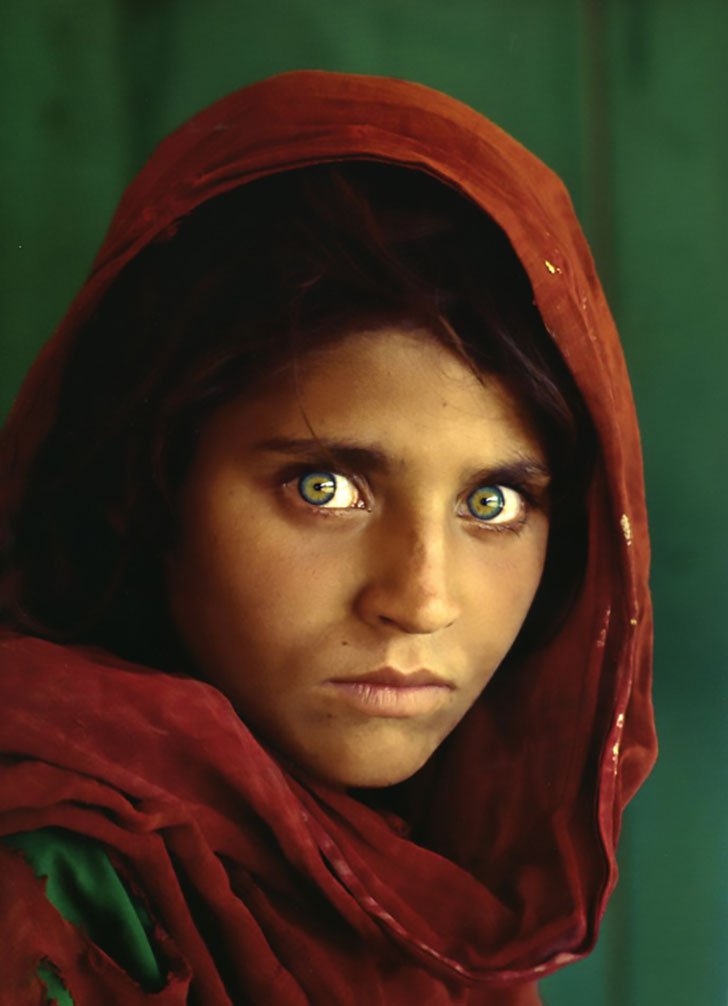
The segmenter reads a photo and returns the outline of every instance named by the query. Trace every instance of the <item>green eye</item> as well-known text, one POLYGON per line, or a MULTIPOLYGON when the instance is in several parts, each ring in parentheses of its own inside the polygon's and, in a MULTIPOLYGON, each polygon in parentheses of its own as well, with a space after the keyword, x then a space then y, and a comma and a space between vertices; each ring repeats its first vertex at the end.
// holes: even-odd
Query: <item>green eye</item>
POLYGON ((467 497, 467 503, 470 513, 480 521, 491 521, 502 513, 505 507, 505 495, 499 486, 480 486, 467 497))
POLYGON ((298 480, 298 489, 301 496, 307 503, 318 506, 322 506, 330 502, 336 494, 337 482, 336 478, 333 474, 325 472, 312 472, 304 475, 298 480))

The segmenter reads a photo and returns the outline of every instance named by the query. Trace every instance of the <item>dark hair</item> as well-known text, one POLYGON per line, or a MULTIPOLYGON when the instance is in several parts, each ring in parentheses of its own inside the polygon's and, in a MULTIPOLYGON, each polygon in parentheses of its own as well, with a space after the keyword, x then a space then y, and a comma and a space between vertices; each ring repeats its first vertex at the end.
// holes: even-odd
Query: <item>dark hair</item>
POLYGON ((66 367, 55 423, 36 458, 6 554, 4 622, 52 639, 100 644, 127 658, 162 664, 174 640, 164 596, 162 559, 176 532, 175 505, 198 434, 210 414, 272 370, 352 326, 378 318, 405 318, 427 325, 479 372, 498 374, 527 409, 552 467, 554 501, 548 558, 541 586, 518 643, 532 646, 559 626, 583 575, 586 545, 585 491, 592 451, 591 423, 578 391, 533 302, 531 283, 502 230, 467 198, 422 172, 374 162, 351 161, 287 171, 249 184, 209 201, 180 222, 177 233, 146 248, 125 268, 78 336, 66 367))

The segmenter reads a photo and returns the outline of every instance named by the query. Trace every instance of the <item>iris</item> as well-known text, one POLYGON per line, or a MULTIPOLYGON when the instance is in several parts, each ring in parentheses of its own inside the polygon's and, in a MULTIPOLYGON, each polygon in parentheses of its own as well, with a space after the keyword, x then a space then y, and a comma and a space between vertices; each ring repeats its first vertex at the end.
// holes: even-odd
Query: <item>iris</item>
POLYGON ((326 472, 310 472, 301 477, 298 482, 298 489, 301 496, 307 503, 318 506, 325 505, 333 499, 336 493, 337 484, 335 476, 326 472))
POLYGON ((488 521, 493 519, 501 514, 505 506, 505 498, 501 489, 497 486, 480 486, 467 497, 467 504, 471 514, 479 520, 488 521))

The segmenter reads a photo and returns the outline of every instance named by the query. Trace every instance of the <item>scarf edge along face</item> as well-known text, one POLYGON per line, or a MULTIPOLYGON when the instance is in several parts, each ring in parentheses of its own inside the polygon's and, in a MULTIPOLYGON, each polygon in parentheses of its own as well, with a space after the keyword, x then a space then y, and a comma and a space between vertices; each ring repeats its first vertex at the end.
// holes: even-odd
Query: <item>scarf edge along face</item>
MULTIPOLYGON (((649 555, 639 439, 631 393, 618 337, 568 195, 554 174, 502 130, 462 103, 418 84, 393 79, 300 70, 264 80, 222 99, 195 116, 164 140, 124 194, 86 285, 29 373, 0 439, 0 470, 6 476, 0 513, 13 514, 37 448, 51 425, 64 362, 76 334, 125 264, 150 242, 171 238, 180 219, 211 198, 265 175, 301 166, 348 159, 373 159, 424 171, 471 198, 502 227, 529 275, 538 309, 580 387, 598 432, 600 455, 589 501, 590 551, 585 587, 564 629, 522 668, 518 718, 504 726, 482 702, 459 725, 439 770, 448 782, 432 794, 432 812, 451 823, 452 863, 397 836, 377 814, 345 795, 286 776, 238 722, 224 731, 232 745, 244 734, 248 756, 271 785, 267 791, 228 774, 229 751, 205 770, 232 787, 255 817, 273 829, 288 861, 298 865, 353 926, 370 935, 380 930, 443 981, 496 984, 534 979, 589 951, 616 877, 615 848, 623 807, 648 773, 655 757, 650 668, 652 620, 647 583, 649 555), (510 852, 500 852, 501 869, 520 872, 507 903, 484 883, 483 851, 512 831, 510 852), (488 779, 487 764, 508 765, 508 780, 488 779), (418 903, 425 878, 430 894, 418 903)), ((72 649, 42 649, 11 639, 6 645, 9 667, 18 658, 45 696, 66 664, 97 682, 97 676, 72 649)), ((88 715, 87 735, 98 756, 99 783, 112 788, 132 785, 111 779, 108 726, 92 703, 67 712, 68 718, 88 715)), ((63 746, 63 714, 46 701, 20 711, 57 741, 43 747, 45 758, 71 772, 63 746)), ((175 753, 146 780, 181 810, 201 799, 199 792, 177 792, 175 753)), ((125 665, 100 659, 122 707, 145 700, 131 688, 125 665)), ((222 811, 212 806, 208 823, 212 836, 222 811)), ((182 684, 164 676, 168 696, 182 684)), ((64 823, 61 808, 54 809, 54 823, 64 823)), ((199 724, 185 726, 190 742, 199 724)))

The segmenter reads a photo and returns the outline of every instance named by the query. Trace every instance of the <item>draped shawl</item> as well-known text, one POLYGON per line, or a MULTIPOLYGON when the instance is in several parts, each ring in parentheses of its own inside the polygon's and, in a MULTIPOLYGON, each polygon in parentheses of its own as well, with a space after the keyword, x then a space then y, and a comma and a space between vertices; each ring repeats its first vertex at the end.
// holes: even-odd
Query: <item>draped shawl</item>
POLYGON ((565 188, 549 169, 494 124, 461 103, 426 87, 394 79, 305 71, 284 74, 244 88, 202 111, 162 142, 123 196, 90 276, 27 376, 0 440, 0 519, 14 513, 35 454, 52 424, 65 361, 77 333, 123 267, 150 242, 171 237, 178 220, 205 201, 257 178, 299 166, 357 158, 405 166, 431 175, 472 199, 504 230, 530 278, 538 310, 583 394, 598 434, 598 459, 589 497, 589 552, 585 584, 565 625, 553 640, 524 661, 490 699, 488 688, 423 772, 419 815, 429 822, 426 842, 414 843, 400 818, 285 770, 255 738, 222 694, 208 683, 123 662, 110 653, 6 633, 0 643, 0 752, 0 835, 55 825, 98 839, 114 854, 151 907, 169 978, 160 994, 145 993, 43 899, 41 885, 18 857, 3 851, 1 972, 15 992, 14 1005, 38 1000, 28 975, 42 957, 58 966, 77 1002, 242 1004, 536 1003, 535 981, 590 951, 617 874, 615 851, 623 808, 649 771, 656 753, 650 690, 651 612, 648 590, 648 544, 639 439, 630 387, 615 327, 565 188))

